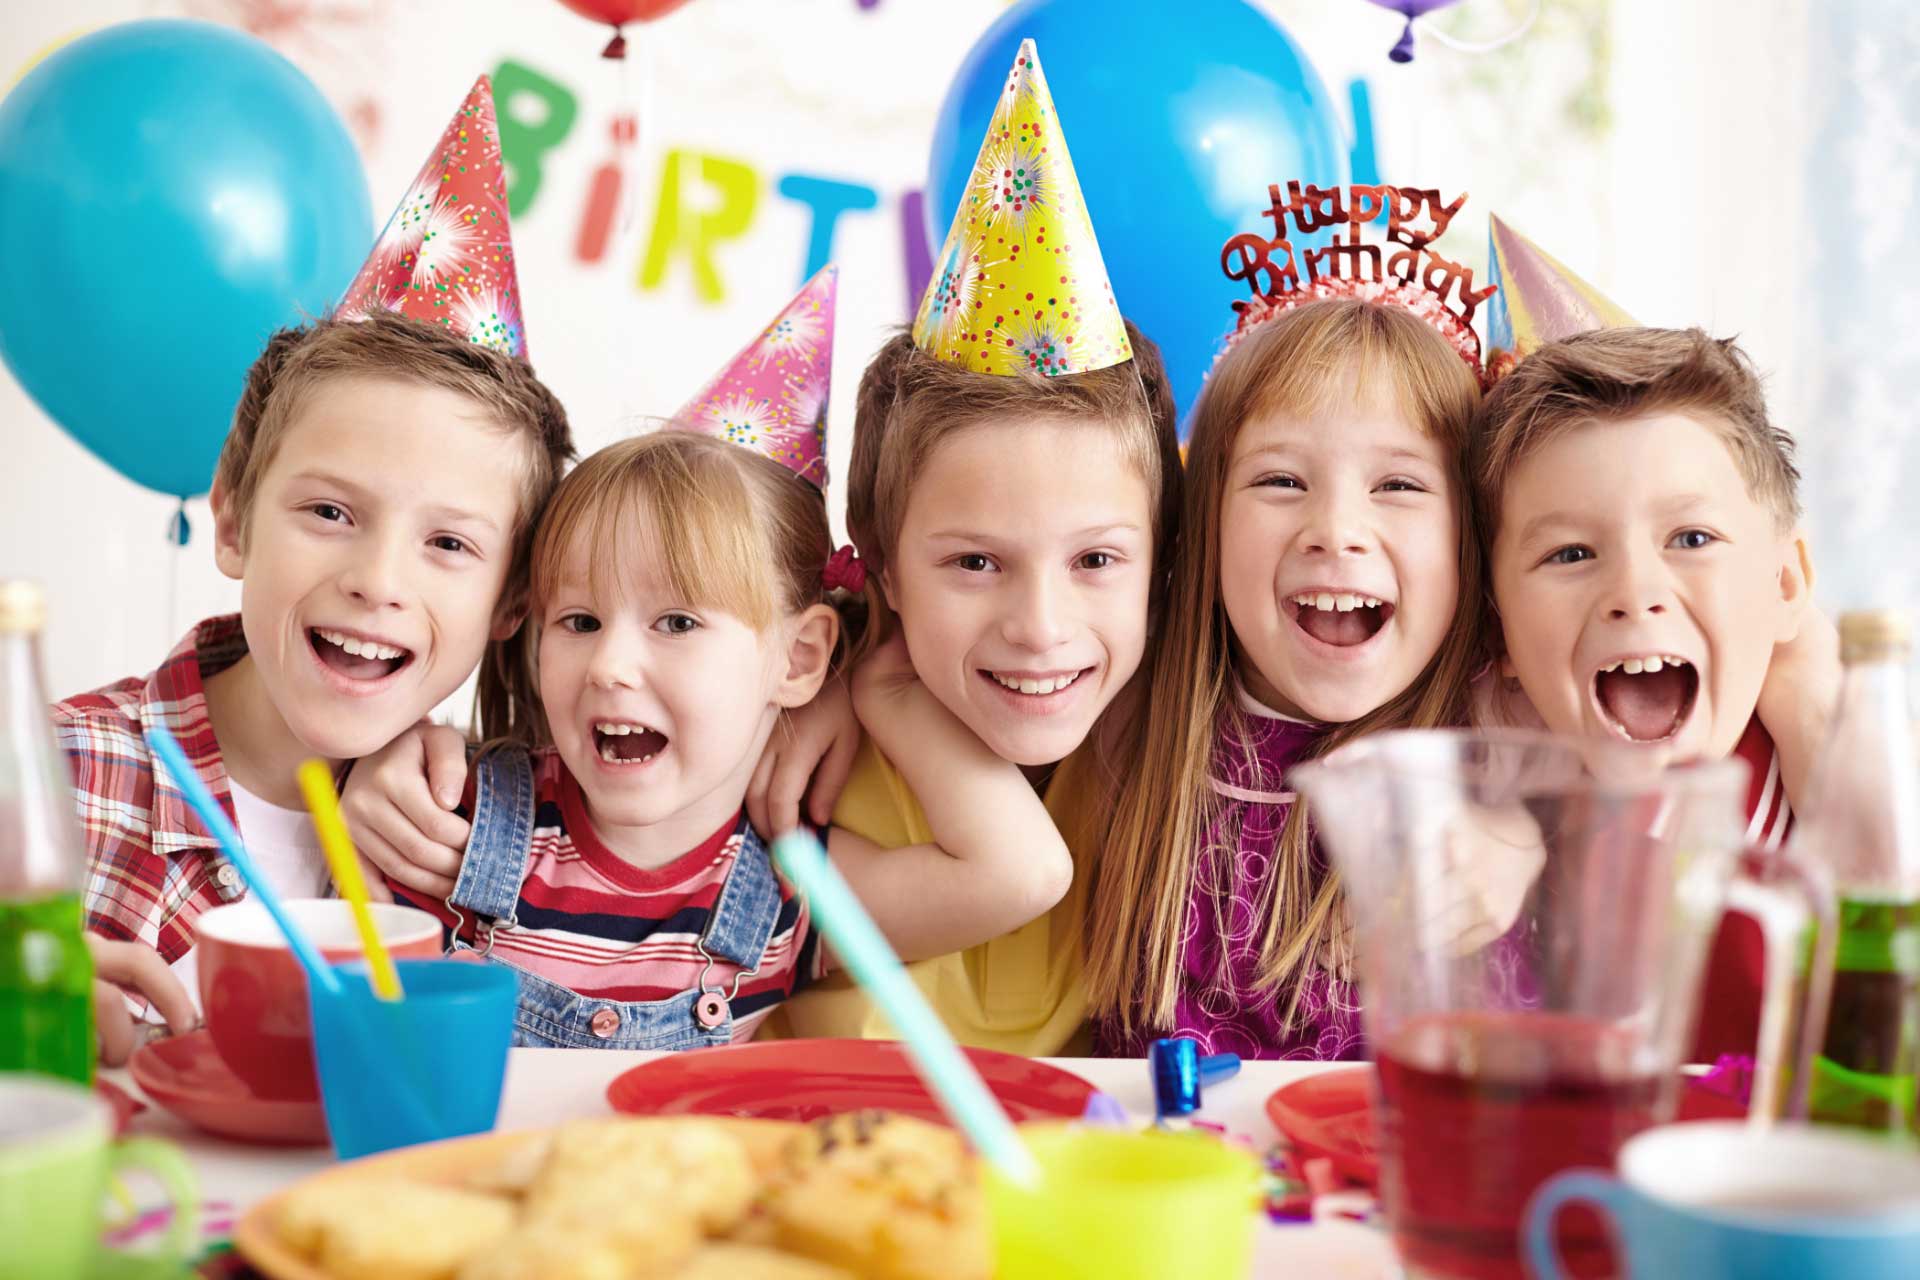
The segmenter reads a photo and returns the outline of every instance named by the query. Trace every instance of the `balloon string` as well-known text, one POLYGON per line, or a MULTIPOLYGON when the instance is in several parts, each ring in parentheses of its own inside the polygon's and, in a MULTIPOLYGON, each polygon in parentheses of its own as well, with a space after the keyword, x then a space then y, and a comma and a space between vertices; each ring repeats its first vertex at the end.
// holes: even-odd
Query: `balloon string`
POLYGON ((180 634, 179 616, 180 566, 190 534, 184 499, 182 497, 170 522, 169 534, 170 552, 167 605, 167 643, 173 643, 180 634))
POLYGON ((1421 22, 1421 29, 1423 34, 1454 50, 1467 53, 1484 53, 1493 51, 1525 35, 1535 23, 1541 11, 1541 0, 1531 0, 1527 13, 1512 30, 1490 41, 1478 42, 1460 40, 1436 29, 1431 23, 1421 22))
POLYGON ((636 56, 621 60, 619 75, 619 107, 615 129, 615 143, 620 152, 621 180, 621 208, 619 227, 623 235, 631 231, 641 201, 638 196, 643 148, 641 142, 641 121, 650 114, 653 58, 651 43, 637 32, 631 46, 636 56), (642 64, 636 72, 635 61, 642 64))

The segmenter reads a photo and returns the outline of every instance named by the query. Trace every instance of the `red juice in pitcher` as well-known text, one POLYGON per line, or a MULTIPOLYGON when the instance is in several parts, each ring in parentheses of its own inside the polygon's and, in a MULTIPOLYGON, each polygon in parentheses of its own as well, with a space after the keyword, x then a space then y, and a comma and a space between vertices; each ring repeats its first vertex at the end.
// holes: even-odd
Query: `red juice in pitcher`
MULTIPOLYGON (((1395 1230, 1395 1242, 1410 1276, 1523 1280, 1527 1274, 1519 1258, 1518 1229, 1528 1198, 1551 1175, 1574 1166, 1610 1168, 1623 1141, 1646 1128, 1672 1119, 1677 1103, 1677 1075, 1652 1060, 1643 1035, 1608 1021, 1553 1014, 1472 1013, 1419 1018, 1402 1027, 1376 1055, 1381 1095, 1381 1193, 1395 1230)), ((1561 1255, 1577 1276, 1610 1275, 1614 1261, 1605 1230, 1590 1210, 1577 1206, 1560 1214, 1561 1255)))

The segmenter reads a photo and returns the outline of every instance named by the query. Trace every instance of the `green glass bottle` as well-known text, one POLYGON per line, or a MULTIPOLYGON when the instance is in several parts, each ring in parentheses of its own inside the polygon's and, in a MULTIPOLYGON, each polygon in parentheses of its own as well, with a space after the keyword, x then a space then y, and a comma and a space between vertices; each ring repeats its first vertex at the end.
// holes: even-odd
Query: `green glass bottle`
POLYGON ((1907 666, 1911 652, 1911 625, 1905 614, 1875 609, 1845 614, 1840 623, 1845 679, 1830 738, 1818 764, 1808 812, 1796 832, 1796 846, 1827 869, 1836 896, 1839 931, 1827 1028, 1810 1083, 1809 1113, 1817 1121, 1895 1135, 1920 1134, 1916 1081, 1920 1079, 1920 780, 1908 698, 1907 666))
POLYGON ((36 583, 0 580, 0 1071, 34 1071, 90 1084, 95 1069, 96 1045, 92 1001, 93 964, 86 945, 79 887, 84 864, 68 763, 54 741, 38 660, 39 635, 45 620, 45 596, 36 583))

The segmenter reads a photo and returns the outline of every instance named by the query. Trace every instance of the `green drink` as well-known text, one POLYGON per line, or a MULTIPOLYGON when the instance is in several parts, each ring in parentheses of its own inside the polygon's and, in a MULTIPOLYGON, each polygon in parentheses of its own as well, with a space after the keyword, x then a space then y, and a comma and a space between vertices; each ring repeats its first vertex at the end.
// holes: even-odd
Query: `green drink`
POLYGON ((82 935, 83 917, 78 896, 70 893, 33 901, 0 903, 0 1071, 34 1071, 89 1084, 93 1078, 96 1050, 91 998, 93 965, 82 935))
POLYGON ((1821 1055, 1816 1059, 1810 1097, 1810 1113, 1814 1120, 1887 1132, 1920 1131, 1920 1108, 1916 1108, 1916 1072, 1920 1070, 1920 900, 1890 901, 1843 897, 1838 905, 1839 935, 1828 1028, 1821 1055))

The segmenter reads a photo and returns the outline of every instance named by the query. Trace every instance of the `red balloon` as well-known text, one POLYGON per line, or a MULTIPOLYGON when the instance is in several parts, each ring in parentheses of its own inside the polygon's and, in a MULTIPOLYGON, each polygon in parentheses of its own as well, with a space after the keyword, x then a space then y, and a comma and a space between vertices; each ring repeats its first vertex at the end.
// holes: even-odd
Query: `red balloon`
POLYGON ((616 26, 628 23, 650 22, 684 5, 689 0, 560 0, 567 8, 587 18, 616 26))

